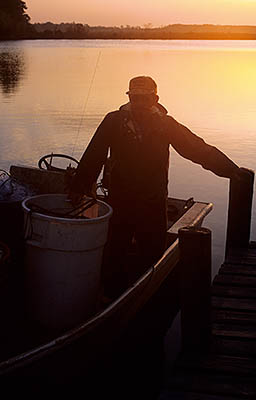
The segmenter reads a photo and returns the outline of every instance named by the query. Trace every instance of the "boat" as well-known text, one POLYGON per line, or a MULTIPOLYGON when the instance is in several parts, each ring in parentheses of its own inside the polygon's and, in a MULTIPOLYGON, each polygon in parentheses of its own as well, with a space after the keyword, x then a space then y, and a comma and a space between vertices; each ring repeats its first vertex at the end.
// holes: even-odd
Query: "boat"
MULTIPOLYGON (((133 353, 144 349, 144 359, 146 354, 152 359, 153 343, 160 343, 166 333, 179 310, 179 292, 178 288, 179 266, 179 244, 178 233, 180 228, 188 226, 195 227, 200 227, 206 217, 213 207, 211 203, 196 201, 192 198, 186 200, 174 198, 168 198, 168 215, 167 246, 163 255, 154 265, 149 267, 141 276, 136 276, 127 289, 117 298, 108 303, 100 302, 97 311, 92 315, 69 329, 54 336, 33 325, 28 319, 24 307, 23 264, 22 253, 18 252, 18 256, 15 262, 11 261, 8 246, 4 243, 0 243, 1 265, 1 300, 0 310, 1 316, 0 377, 46 377, 64 382, 68 378, 81 376, 85 377, 96 375, 98 380, 100 369, 104 374, 109 370, 110 360, 114 359, 119 370, 123 368, 120 363, 121 358, 127 364, 129 358, 135 368, 136 362, 133 353), (120 349, 125 349, 125 354, 120 349)), ((10 177, 21 184, 28 185, 37 194, 65 193, 67 171, 48 166, 45 170, 40 162, 40 166, 11 165, 9 173, 10 177)), ((98 194, 98 198, 107 202, 105 194, 98 194)), ((11 230, 14 234, 13 224, 9 223, 11 230)), ((20 204, 15 205, 21 209, 20 204)))

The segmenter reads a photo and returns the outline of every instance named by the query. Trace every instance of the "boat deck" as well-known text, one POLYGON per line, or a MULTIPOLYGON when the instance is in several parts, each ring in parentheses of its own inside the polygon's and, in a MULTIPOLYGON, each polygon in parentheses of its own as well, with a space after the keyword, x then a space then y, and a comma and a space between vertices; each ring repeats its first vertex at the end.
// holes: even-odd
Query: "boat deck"
POLYGON ((196 348, 194 352, 182 352, 176 361, 167 384, 167 388, 161 393, 160 400, 178 399, 201 400, 212 400, 255 399, 256 395, 256 242, 250 242, 248 249, 235 249, 229 254, 213 281, 211 288, 211 326, 210 345, 207 351, 198 353, 196 348))

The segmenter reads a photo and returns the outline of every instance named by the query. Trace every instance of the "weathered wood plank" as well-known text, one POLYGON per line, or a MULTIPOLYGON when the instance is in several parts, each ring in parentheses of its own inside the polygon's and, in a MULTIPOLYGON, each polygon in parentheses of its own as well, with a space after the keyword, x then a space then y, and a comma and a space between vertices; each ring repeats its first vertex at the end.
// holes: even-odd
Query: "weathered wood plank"
POLYGON ((254 276, 256 276, 256 262, 255 260, 255 265, 242 265, 244 266, 229 264, 225 264, 219 269, 218 273, 221 274, 243 275, 254 276))
POLYGON ((220 297, 242 298, 247 299, 256 299, 256 288, 246 287, 247 288, 241 287, 233 287, 221 285, 215 285, 211 288, 211 292, 213 296, 220 297))
POLYGON ((233 255, 234 254, 255 254, 255 250, 256 248, 251 244, 254 242, 250 242, 250 243, 247 248, 243 248, 239 247, 241 248, 238 247, 230 249, 230 250, 229 254, 233 255))
POLYGON ((207 354, 203 356, 185 355, 179 358, 175 366, 179 369, 193 369, 193 371, 198 370, 202 372, 210 371, 211 372, 226 373, 224 374, 243 376, 256 376, 256 359, 249 357, 237 357, 225 355, 211 354, 207 354))
POLYGON ((238 299, 230 298, 218 297, 212 296, 211 301, 212 307, 221 309, 232 310, 240 310, 251 311, 256 312, 256 302, 253 302, 247 299, 238 299))
POLYGON ((251 256, 256 256, 256 249, 255 245, 252 244, 252 242, 247 246, 249 247, 243 248, 238 248, 240 247, 230 249, 229 252, 228 258, 231 257, 241 257, 246 256, 244 257, 251 256))
POLYGON ((235 286, 254 287, 256 287, 256 275, 255 277, 249 276, 238 276, 226 275, 222 274, 224 275, 217 275, 214 279, 212 284, 215 285, 235 286))
POLYGON ((224 337, 216 335, 213 335, 212 340, 211 347, 212 345, 212 352, 229 355, 236 356, 241 356, 243 357, 248 356, 255 357, 256 355, 256 345, 255 340, 241 340, 229 338, 224 337))
POLYGON ((205 393, 215 395, 231 396, 233 399, 240 396, 240 398, 251 399, 256 398, 256 388, 256 384, 255 377, 242 377, 235 379, 233 375, 221 374, 208 374, 198 373, 198 371, 193 372, 193 370, 186 373, 176 375, 172 377, 168 384, 168 388, 171 393, 181 390, 188 393, 191 392, 204 394, 205 393))
POLYGON ((161 394, 161 398, 160 396, 159 400, 232 400, 241 399, 241 396, 237 397, 232 396, 232 397, 224 395, 224 396, 220 394, 215 394, 215 395, 204 393, 186 392, 178 391, 172 392, 166 391, 162 393, 161 394))
POLYGON ((244 326, 236 325, 230 325, 223 323, 213 323, 212 326, 212 334, 215 335, 226 337, 241 339, 243 339, 256 340, 256 331, 254 326, 250 326, 242 325, 244 326))
POLYGON ((246 255, 236 255, 228 256, 226 259, 226 263, 230 264, 239 265, 255 265, 255 259, 254 255, 249 256, 248 254, 246 255))
POLYGON ((243 312, 228 310, 216 309, 212 309, 212 322, 224 322, 227 324, 237 324, 244 325, 242 324, 252 325, 256 325, 256 312, 243 312))

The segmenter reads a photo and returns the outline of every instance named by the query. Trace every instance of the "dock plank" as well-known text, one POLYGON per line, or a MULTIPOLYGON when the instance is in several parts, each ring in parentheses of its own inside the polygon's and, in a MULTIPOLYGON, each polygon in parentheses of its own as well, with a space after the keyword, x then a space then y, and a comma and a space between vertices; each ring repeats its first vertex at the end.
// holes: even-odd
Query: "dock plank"
MULTIPOLYGON (((218 374, 209 374, 201 372, 201 374, 192 370, 190 371, 184 371, 172 377, 168 384, 168 388, 171 393, 179 391, 185 393, 200 393, 205 396, 205 394, 210 395, 215 395, 230 396, 233 400, 236 396, 239 398, 251 399, 256 398, 256 386, 255 377, 244 377, 234 380, 234 375, 218 374)), ((173 397, 169 398, 173 400, 173 397)))
POLYGON ((234 357, 227 355, 211 354, 207 354, 202 356, 192 355, 187 355, 180 357, 176 365, 177 368, 189 369, 205 371, 207 370, 213 372, 213 373, 220 372, 231 375, 245 376, 250 377, 248 376, 256 377, 256 359, 249 357, 234 357))
POLYGON ((231 264, 223 264, 219 270, 218 274, 222 274, 241 275, 256 276, 256 266, 254 265, 243 265, 235 264, 237 265, 231 264))
POLYGON ((233 338, 245 339, 256 340, 256 333, 255 326, 245 325, 228 325, 224 323, 213 323, 212 326, 212 334, 215 335, 228 337, 233 338))
POLYGON ((212 307, 215 308, 231 310, 238 310, 251 311, 256 312, 256 302, 250 301, 250 299, 233 298, 217 297, 213 296, 211 300, 212 307))
POLYGON ((213 352, 226 355, 239 356, 251 356, 255 357, 256 355, 256 345, 255 341, 251 340, 252 341, 244 340, 239 340, 235 338, 230 338, 232 337, 227 338, 215 335, 213 335, 211 347, 213 352))
POLYGON ((214 285, 211 290, 211 291, 212 296, 221 297, 230 297, 244 299, 256 299, 256 288, 248 287, 231 287, 227 285, 214 285))
POLYGON ((169 395, 167 391, 166 393, 161 395, 161 397, 157 400, 165 400, 169 399, 176 400, 232 400, 241 399, 241 396, 237 397, 231 396, 233 397, 228 396, 207 394, 207 393, 195 393, 189 392, 191 393, 177 392, 171 392, 169 395))
POLYGON ((231 275, 227 275, 221 274, 223 275, 218 275, 214 278, 213 283, 213 285, 218 285, 235 286, 254 287, 255 289, 256 285, 256 276, 241 276, 231 275))
POLYGON ((211 317, 212 323, 217 322, 224 322, 229 325, 230 324, 237 324, 242 325, 244 324, 256 326, 256 312, 244 312, 229 310, 217 309, 213 308, 211 313, 211 317))
POLYGON ((242 253, 239 257, 239 255, 233 255, 228 257, 226 261, 227 263, 235 265, 255 265, 256 259, 256 257, 253 255, 242 255, 242 253))
POLYGON ((248 247, 238 248, 240 247, 229 249, 228 255, 226 257, 225 262, 230 262, 230 260, 235 260, 235 262, 240 262, 245 259, 254 259, 256 258, 256 254, 255 250, 256 248, 254 244, 252 247, 252 242, 250 243, 248 247))

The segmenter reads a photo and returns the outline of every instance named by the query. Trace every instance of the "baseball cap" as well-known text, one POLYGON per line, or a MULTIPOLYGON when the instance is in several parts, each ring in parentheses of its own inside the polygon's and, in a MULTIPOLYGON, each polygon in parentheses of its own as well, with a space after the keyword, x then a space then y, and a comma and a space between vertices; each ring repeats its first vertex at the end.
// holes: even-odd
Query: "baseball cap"
POLYGON ((151 77, 147 76, 139 76, 131 79, 129 83, 129 90, 125 93, 128 94, 142 94, 140 95, 155 93, 153 94, 157 94, 157 86, 155 82, 151 77))

